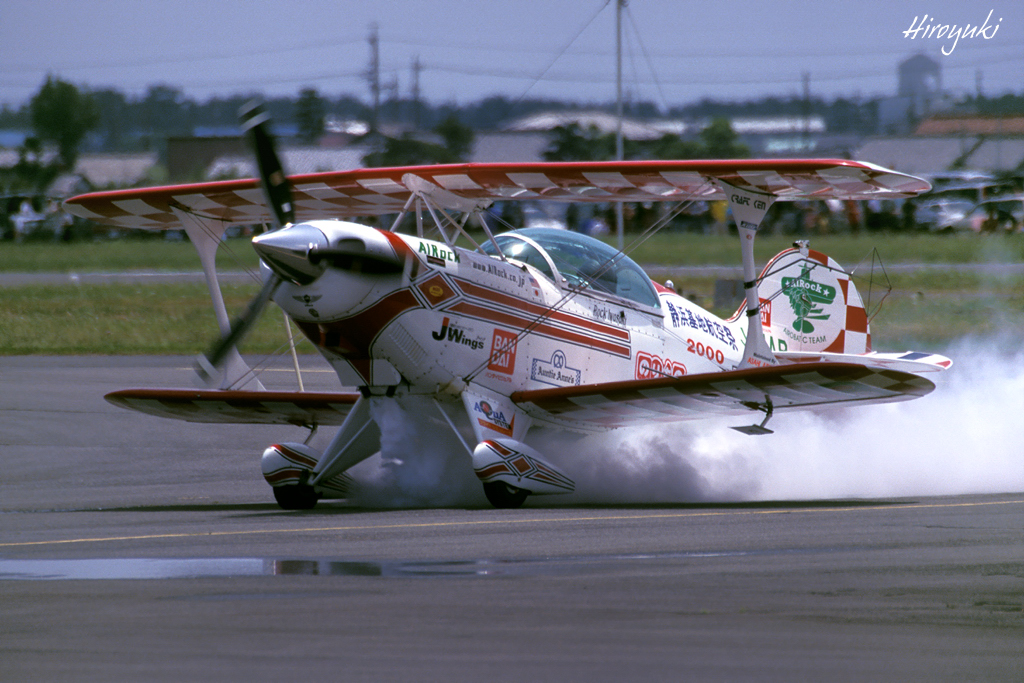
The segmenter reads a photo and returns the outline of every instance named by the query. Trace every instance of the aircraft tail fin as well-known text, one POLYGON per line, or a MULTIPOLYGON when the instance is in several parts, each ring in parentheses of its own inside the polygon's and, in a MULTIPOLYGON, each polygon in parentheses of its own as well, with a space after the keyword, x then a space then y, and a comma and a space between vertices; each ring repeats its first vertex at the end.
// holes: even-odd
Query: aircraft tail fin
POLYGON ((762 324, 772 350, 861 354, 871 351, 871 341, 869 323, 863 302, 850 275, 833 259, 822 253, 809 249, 805 243, 799 242, 793 248, 782 251, 770 260, 762 273, 759 288, 762 324))

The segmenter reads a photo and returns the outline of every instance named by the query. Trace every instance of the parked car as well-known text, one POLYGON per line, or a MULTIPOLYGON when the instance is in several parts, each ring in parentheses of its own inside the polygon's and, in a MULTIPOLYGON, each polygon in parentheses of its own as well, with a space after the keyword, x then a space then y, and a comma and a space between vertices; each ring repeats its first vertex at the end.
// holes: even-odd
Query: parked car
POLYGON ((959 221, 953 225, 954 229, 963 230, 969 230, 978 233, 1006 233, 1019 231, 1024 225, 1024 195, 991 198, 978 203, 959 221))
POLYGON ((964 216, 973 208, 975 202, 962 198, 936 198, 922 200, 915 208, 914 215, 914 222, 919 228, 934 231, 950 230, 954 225, 963 220, 964 216))

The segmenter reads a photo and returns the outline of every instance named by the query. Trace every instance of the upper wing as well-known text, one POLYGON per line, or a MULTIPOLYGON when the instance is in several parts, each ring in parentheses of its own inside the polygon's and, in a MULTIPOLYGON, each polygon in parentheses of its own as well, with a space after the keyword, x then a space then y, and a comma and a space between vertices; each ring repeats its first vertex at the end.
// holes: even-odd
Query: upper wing
MULTIPOLYGON (((912 196, 931 188, 926 181, 868 163, 846 160, 757 160, 600 162, 470 164, 364 169, 290 177, 297 220, 389 214, 401 211, 412 192, 409 186, 409 174, 465 199, 480 201, 549 200, 584 202, 640 202, 726 199, 718 181, 785 199, 861 199, 912 196)), ((233 224, 259 223, 271 220, 257 179, 184 185, 100 192, 73 197, 65 202, 71 214, 111 225, 134 228, 165 229, 182 227, 178 212, 233 224)))
POLYGON ((171 389, 130 389, 113 392, 105 396, 107 401, 118 406, 158 416, 193 422, 212 423, 287 424, 299 426, 328 425, 340 425, 360 395, 356 393, 335 393, 171 389))
POLYGON ((572 424, 582 429, 611 428, 649 423, 699 419, 712 415, 749 414, 766 409, 770 399, 772 409, 818 407, 838 404, 887 402, 913 399, 931 392, 935 385, 929 380, 907 372, 848 363, 809 362, 798 364, 736 370, 724 372, 517 392, 511 395, 512 400, 534 417, 572 424))

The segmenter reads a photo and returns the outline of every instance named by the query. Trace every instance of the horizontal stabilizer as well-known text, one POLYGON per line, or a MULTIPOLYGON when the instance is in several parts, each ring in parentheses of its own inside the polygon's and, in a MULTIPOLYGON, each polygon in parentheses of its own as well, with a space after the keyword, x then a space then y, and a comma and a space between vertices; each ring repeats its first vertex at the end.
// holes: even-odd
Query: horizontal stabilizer
POLYGON ((107 401, 117 406, 161 417, 201 423, 284 424, 299 426, 328 425, 340 425, 360 396, 356 393, 206 390, 186 389, 127 389, 105 395, 107 401))
POLYGON ((777 352, 776 356, 781 360, 788 363, 850 363, 880 369, 886 369, 917 374, 943 371, 950 368, 953 364, 952 360, 942 355, 923 352, 908 351, 900 353, 890 353, 872 352, 860 354, 848 354, 821 352, 791 352, 777 352))

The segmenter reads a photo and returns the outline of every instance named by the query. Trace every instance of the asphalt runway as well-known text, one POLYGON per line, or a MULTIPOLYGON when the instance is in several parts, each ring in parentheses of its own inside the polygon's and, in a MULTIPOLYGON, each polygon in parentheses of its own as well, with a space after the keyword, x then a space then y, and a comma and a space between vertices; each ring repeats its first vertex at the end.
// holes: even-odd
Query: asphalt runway
MULTIPOLYGON (((313 679, 356 681, 880 681, 1024 680, 1024 493, 911 499, 701 505, 534 507, 511 511, 468 509, 367 510, 329 503, 309 512, 281 512, 259 473, 259 453, 272 441, 303 439, 301 430, 283 434, 281 428, 189 425, 118 410, 101 400, 105 391, 132 386, 188 386, 187 358, 0 358, 0 681, 247 681, 313 679)), ((330 388, 331 376, 320 368, 307 374, 308 388, 330 388)), ((267 374, 276 388, 295 384, 283 365, 267 374)))

